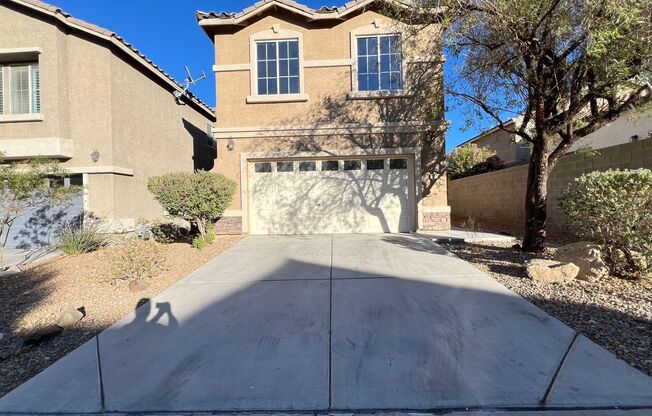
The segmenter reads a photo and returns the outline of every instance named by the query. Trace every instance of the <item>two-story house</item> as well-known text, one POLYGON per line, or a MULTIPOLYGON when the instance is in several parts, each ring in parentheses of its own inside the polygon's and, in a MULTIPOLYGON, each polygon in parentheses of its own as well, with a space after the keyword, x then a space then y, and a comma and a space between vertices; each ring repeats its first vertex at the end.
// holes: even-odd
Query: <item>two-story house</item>
POLYGON ((214 43, 217 100, 215 136, 219 154, 214 170, 233 179, 240 185, 235 200, 218 224, 218 231, 255 234, 362 232, 404 232, 448 229, 450 210, 447 206, 444 135, 447 124, 443 118, 443 61, 441 45, 441 27, 437 24, 416 27, 401 18, 406 2, 357 0, 340 7, 313 9, 289 0, 263 0, 238 13, 198 12, 197 17, 200 26, 214 43))
MULTIPOLYGON (((214 141, 209 134, 214 118, 213 110, 193 96, 183 94, 183 87, 117 34, 73 17, 58 8, 36 0, 3 0, 0 4, 0 149, 8 160, 23 160, 40 156, 57 159, 72 175, 65 183, 83 185, 84 196, 64 213, 68 218, 85 213, 102 218, 110 229, 132 229, 138 220, 160 218, 164 212, 147 189, 147 178, 172 171, 191 171, 198 168, 211 169, 215 156, 214 141)), ((31 246, 49 242, 62 213, 42 208, 23 217, 8 240, 8 246, 31 246)))

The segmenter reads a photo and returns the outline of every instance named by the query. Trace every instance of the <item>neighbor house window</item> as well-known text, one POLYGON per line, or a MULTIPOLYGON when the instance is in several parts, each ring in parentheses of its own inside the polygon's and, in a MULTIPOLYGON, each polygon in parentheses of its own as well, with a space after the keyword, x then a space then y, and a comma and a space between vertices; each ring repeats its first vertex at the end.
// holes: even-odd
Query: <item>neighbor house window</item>
POLYGON ((257 90, 259 95, 296 94, 300 93, 299 49, 299 44, 298 40, 281 40, 277 41, 269 41, 259 42, 256 44, 257 62, 257 90))
POLYGON ((403 83, 400 35, 380 35, 378 36, 366 36, 357 38, 357 78, 359 91, 388 91, 399 90, 403 88, 403 83))
POLYGON ((15 115, 40 113, 40 76, 38 63, 27 63, 23 64, 6 64, 0 65, 0 115, 15 115))

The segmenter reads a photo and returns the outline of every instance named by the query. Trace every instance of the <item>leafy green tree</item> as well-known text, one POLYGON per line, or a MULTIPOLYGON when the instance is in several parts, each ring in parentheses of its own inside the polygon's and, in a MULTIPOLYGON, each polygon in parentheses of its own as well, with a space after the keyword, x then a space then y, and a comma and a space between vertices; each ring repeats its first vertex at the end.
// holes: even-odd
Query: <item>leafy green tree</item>
POLYGON ((172 216, 184 219, 195 225, 202 239, 206 239, 208 226, 218 220, 231 203, 236 189, 236 183, 220 174, 202 171, 198 171, 194 173, 185 172, 173 173, 150 178, 148 182, 148 188, 166 211, 172 216))
MULTIPOLYGON (((80 188, 75 186, 65 187, 57 181, 47 180, 51 178, 64 178, 69 174, 54 160, 39 158, 26 161, 0 164, 0 239, 1 244, 0 255, 0 266, 4 266, 4 251, 12 226, 16 220, 30 210, 46 204, 60 204, 69 202, 71 198, 79 193, 80 188)), ((0 162, 5 155, 0 155, 0 162)))
POLYGON ((547 178, 560 159, 577 140, 615 119, 625 111, 650 100, 650 82, 652 78, 652 0, 417 0, 411 9, 397 9, 419 25, 441 24, 446 28, 444 40, 455 74, 446 80, 446 92, 467 109, 468 119, 489 118, 501 128, 533 144, 529 166, 525 207, 526 220, 523 247, 525 251, 540 251, 544 248, 546 232, 547 178), (503 116, 522 115, 522 119, 512 127, 502 123, 503 116))
POLYGON ((487 161, 496 157, 496 152, 490 149, 484 147, 480 147, 473 143, 470 143, 463 146, 455 147, 447 159, 447 169, 451 179, 459 178, 483 172, 475 170, 479 166, 488 165, 483 171, 487 171, 491 170, 492 164, 487 161))

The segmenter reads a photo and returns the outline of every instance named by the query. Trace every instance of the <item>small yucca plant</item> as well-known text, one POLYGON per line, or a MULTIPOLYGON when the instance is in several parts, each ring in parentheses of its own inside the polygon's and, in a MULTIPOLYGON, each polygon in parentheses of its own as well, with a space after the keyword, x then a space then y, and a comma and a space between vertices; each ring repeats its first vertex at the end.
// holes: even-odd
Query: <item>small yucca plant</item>
POLYGON ((108 242, 105 234, 101 232, 100 228, 95 224, 84 225, 72 223, 68 223, 63 229, 60 235, 57 247, 67 255, 75 255, 94 251, 106 246, 108 242))

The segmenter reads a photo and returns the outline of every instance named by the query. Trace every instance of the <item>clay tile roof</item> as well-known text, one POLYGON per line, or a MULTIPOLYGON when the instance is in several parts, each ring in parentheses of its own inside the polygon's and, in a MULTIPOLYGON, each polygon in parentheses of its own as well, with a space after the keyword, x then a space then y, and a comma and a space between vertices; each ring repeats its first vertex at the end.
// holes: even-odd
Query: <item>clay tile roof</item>
MULTIPOLYGON (((183 86, 154 62, 116 33, 110 30, 73 17, 71 15, 60 8, 43 2, 39 0, 9 0, 10 2, 29 7, 34 10, 42 12, 51 16, 55 17, 69 27, 83 30, 90 34, 111 42, 126 49, 131 56, 142 64, 155 75, 161 77, 174 87, 178 91, 183 91, 183 86)), ((187 97, 212 117, 214 116, 214 109, 195 96, 189 91, 186 92, 187 97)))
MULTIPOLYGON (((316 10, 292 0, 261 0, 246 8, 239 12, 234 13, 220 12, 210 12, 196 11, 196 18, 200 23, 204 20, 215 19, 214 23, 219 24, 227 24, 231 22, 238 22, 246 19, 248 15, 255 16, 255 12, 271 4, 279 6, 289 10, 294 11, 312 19, 336 19, 342 17, 355 8, 379 0, 353 0, 346 3, 342 6, 323 6, 316 10)), ((414 0, 386 0, 392 1, 398 4, 407 5, 414 0)))

